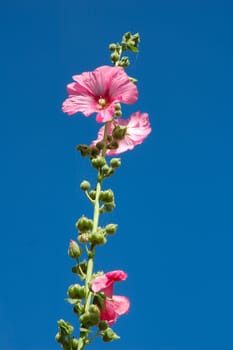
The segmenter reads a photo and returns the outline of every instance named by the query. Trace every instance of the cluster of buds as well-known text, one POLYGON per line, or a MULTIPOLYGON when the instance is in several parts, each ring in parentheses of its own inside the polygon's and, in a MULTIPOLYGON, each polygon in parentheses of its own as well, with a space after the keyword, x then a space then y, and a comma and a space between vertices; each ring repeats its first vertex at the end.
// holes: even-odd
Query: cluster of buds
POLYGON ((129 50, 130 51, 135 52, 139 52, 138 47, 138 46, 140 42, 140 38, 139 33, 133 34, 132 35, 129 31, 123 35, 122 39, 121 44, 117 43, 112 43, 109 45, 109 49, 111 53, 110 57, 112 62, 115 66, 120 66, 124 68, 128 67, 130 64, 129 58, 126 56, 121 57, 122 52, 129 50))

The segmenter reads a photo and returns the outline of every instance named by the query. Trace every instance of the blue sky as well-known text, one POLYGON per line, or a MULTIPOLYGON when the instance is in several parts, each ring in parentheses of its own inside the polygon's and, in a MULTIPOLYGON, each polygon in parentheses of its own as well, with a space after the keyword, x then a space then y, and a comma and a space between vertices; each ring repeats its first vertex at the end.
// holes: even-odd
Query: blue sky
POLYGON ((119 223, 119 231, 97 254, 96 269, 112 270, 120 268, 128 272, 128 280, 117 285, 116 294, 127 295, 131 301, 131 312, 120 319, 113 329, 121 335, 121 340, 111 344, 94 343, 89 349, 160 350, 232 350, 233 302, 232 248, 233 240, 232 204, 233 192, 232 140, 233 118, 233 44, 233 5, 232 1, 184 0, 129 1, 124 2, 63 0, 20 1, 12 0, 1 5, 1 140, 1 234, 0 350, 55 350, 60 348, 54 341, 57 319, 73 320, 71 308, 64 300, 67 287, 76 280, 70 271, 73 262, 66 256, 69 239, 76 237, 74 224, 81 214, 91 215, 91 209, 78 187, 84 177, 94 182, 95 176, 86 159, 82 159, 74 149, 78 143, 88 143, 95 138, 98 127, 94 118, 84 118, 81 114, 69 117, 61 112, 61 105, 66 96, 66 84, 71 81, 71 76, 109 63, 108 44, 119 40, 125 31, 139 32, 141 36, 140 53, 134 56, 128 74, 138 78, 139 100, 134 106, 124 106, 124 117, 136 110, 149 113, 153 132, 143 144, 122 156, 122 166, 106 184, 116 192, 117 209, 105 219, 119 223))

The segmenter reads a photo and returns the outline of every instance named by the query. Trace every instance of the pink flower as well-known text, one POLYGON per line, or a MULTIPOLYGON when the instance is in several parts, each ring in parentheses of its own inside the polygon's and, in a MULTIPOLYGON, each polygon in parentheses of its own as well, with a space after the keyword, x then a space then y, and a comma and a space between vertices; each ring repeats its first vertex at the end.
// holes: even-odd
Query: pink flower
POLYGON ((117 318, 122 315, 128 312, 130 305, 128 298, 121 296, 113 295, 113 286, 115 282, 121 281, 127 279, 127 274, 120 270, 115 270, 117 271, 112 271, 105 274, 97 277, 93 280, 92 285, 92 289, 94 293, 103 292, 106 298, 104 302, 104 310, 100 310, 100 319, 107 321, 109 326, 116 322, 117 318))
MULTIPOLYGON (((118 144, 118 148, 114 149, 108 149, 106 152, 107 155, 116 155, 132 149, 137 145, 142 143, 146 137, 150 134, 151 130, 148 113, 145 113, 136 112, 131 115, 131 117, 127 119, 118 118, 109 123, 108 130, 108 135, 112 135, 120 133, 121 137, 116 140, 118 144)), ((104 126, 99 129, 97 140, 93 141, 92 144, 93 145, 103 140, 104 132, 104 126)))
POLYGON ((93 113, 97 112, 96 121, 99 122, 105 122, 110 120, 113 118, 115 111, 115 104, 118 103, 132 104, 138 99, 138 91, 136 85, 130 81, 128 76, 122 67, 102 66, 91 72, 85 72, 80 75, 73 76, 73 80, 76 81, 67 85, 68 97, 63 103, 62 108, 63 112, 65 112, 69 115, 72 115, 78 112, 82 112, 87 117, 93 113))

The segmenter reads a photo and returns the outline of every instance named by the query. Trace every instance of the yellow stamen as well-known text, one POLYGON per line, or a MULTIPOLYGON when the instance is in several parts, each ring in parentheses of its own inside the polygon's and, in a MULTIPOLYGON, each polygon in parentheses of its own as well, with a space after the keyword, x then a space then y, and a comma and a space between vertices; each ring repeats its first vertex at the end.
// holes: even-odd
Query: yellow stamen
POLYGON ((107 102, 104 98, 100 97, 102 98, 99 98, 98 103, 99 108, 101 109, 105 107, 106 107, 107 103, 107 102))

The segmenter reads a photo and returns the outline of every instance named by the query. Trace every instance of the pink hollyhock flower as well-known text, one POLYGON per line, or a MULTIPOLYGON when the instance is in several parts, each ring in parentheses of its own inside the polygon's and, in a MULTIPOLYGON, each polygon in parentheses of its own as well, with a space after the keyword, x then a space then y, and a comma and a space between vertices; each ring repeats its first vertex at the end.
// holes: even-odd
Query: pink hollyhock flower
POLYGON ((121 281, 127 279, 127 274, 120 270, 115 270, 117 271, 112 271, 105 274, 97 277, 93 280, 92 285, 92 289, 94 293, 103 292, 106 298, 104 301, 104 310, 100 310, 100 319, 107 321, 109 326, 116 322, 117 318, 122 315, 128 312, 130 305, 128 298, 121 296, 113 295, 113 286, 115 282, 121 281))
POLYGON ((72 115, 78 112, 82 112, 87 117, 93 113, 97 112, 96 121, 99 122, 105 122, 110 120, 113 118, 115 111, 115 104, 118 103, 132 104, 138 99, 138 91, 136 85, 130 81, 128 76, 122 67, 102 66, 91 72, 85 72, 80 75, 73 76, 73 80, 76 81, 67 85, 68 97, 63 103, 62 108, 63 112, 65 112, 69 115, 72 115))
MULTIPOLYGON (((112 121, 108 126, 108 135, 116 135, 116 140, 118 144, 118 148, 114 149, 108 149, 106 152, 107 155, 116 155, 132 149, 137 145, 142 143, 146 137, 150 134, 151 130, 148 113, 134 112, 129 119, 125 119, 119 118, 112 121), (117 138, 117 133, 119 135, 117 138)), ((97 140, 93 141, 92 144, 93 145, 103 140, 104 132, 104 126, 99 129, 97 140)))

